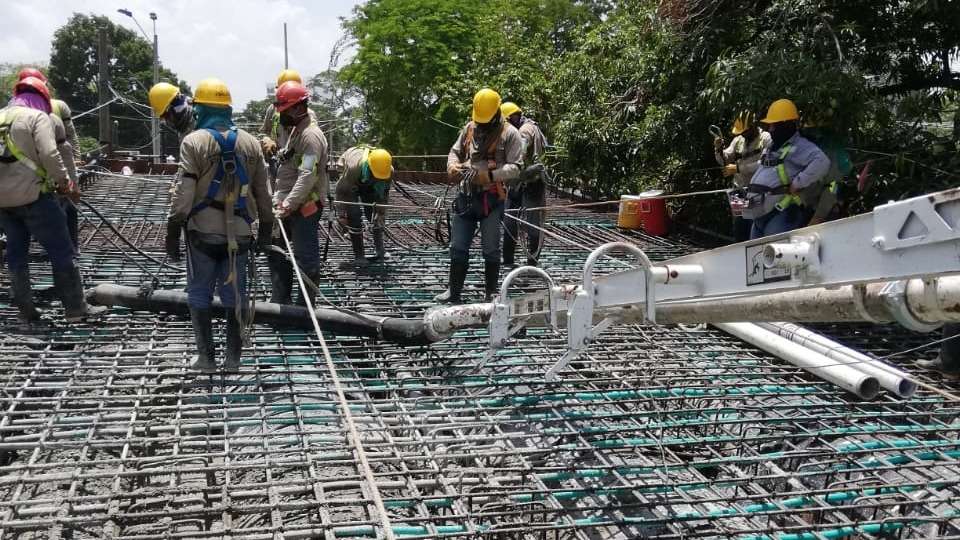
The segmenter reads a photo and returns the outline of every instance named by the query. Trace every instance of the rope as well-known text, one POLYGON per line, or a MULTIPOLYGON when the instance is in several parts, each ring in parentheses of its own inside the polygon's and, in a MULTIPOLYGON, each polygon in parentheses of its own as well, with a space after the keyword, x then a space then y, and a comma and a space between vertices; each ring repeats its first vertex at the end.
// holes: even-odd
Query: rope
MULTIPOLYGON (((368 495, 372 498, 378 514, 383 533, 387 540, 397 540, 394 532, 384 503, 376 483, 376 478, 367 458, 363 443, 360 437, 336 367, 320 327, 313 304, 313 300, 309 296, 305 282, 298 266, 294 264, 293 268, 302 294, 306 300, 305 304, 310 316, 316 335, 319 340, 324 357, 337 397, 344 421, 347 425, 349 436, 354 447, 354 452, 363 472, 369 492, 368 495)), ((278 224, 289 258, 295 259, 293 249, 287 231, 280 220, 278 224)))
POLYGON ((78 119, 97 111, 104 107, 105 107, 117 101, 120 98, 114 97, 114 98, 87 111, 82 112, 71 117, 74 120, 78 119))

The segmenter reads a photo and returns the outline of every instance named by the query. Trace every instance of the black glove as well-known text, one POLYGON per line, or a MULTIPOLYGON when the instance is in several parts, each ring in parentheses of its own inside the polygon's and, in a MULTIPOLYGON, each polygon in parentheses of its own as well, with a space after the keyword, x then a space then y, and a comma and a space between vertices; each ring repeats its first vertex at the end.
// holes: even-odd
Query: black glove
POLYGON ((257 249, 262 252, 266 252, 272 243, 273 221, 267 222, 260 220, 258 227, 257 241, 256 245, 257 249))
POLYGON ((183 223, 180 219, 173 217, 168 218, 165 242, 165 249, 169 259, 174 262, 179 262, 181 259, 180 249, 181 239, 181 234, 183 223))

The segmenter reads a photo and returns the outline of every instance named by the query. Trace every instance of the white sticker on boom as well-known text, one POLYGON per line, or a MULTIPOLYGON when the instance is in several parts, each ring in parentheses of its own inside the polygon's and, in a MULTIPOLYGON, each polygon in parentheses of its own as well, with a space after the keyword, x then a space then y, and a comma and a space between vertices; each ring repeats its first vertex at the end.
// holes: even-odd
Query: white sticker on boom
POLYGON ((782 263, 769 269, 764 266, 763 255, 764 248, 768 244, 758 244, 745 247, 745 253, 746 285, 749 286, 781 281, 791 280, 791 269, 782 263))

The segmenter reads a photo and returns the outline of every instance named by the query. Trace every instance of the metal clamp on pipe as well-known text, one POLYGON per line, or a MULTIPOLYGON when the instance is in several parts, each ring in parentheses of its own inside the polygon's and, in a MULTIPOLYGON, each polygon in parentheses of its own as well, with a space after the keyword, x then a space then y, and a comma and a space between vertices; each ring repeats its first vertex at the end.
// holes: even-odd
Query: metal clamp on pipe
POLYGON ((814 282, 820 280, 821 272, 821 263, 819 253, 820 240, 817 234, 792 236, 789 243, 774 243, 766 245, 763 250, 763 263, 766 269, 771 269, 777 267, 784 267, 789 269, 794 276, 804 282, 814 282))
POLYGON ((547 310, 549 314, 549 321, 552 328, 557 330, 557 319, 554 280, 547 272, 539 268, 531 266, 521 266, 513 270, 506 275, 502 283, 500 293, 493 303, 493 309, 488 326, 490 348, 481 360, 477 367, 481 368, 495 355, 497 351, 505 346, 510 338, 525 326, 522 319, 511 328, 510 324, 512 312, 507 300, 509 287, 515 278, 523 274, 537 275, 546 281, 547 295, 547 310))
POLYGON ((943 324, 942 322, 934 323, 925 322, 916 317, 907 304, 906 294, 907 284, 906 280, 892 281, 885 284, 879 294, 884 304, 890 313, 897 322, 906 328, 917 332, 928 333, 940 328, 943 324))

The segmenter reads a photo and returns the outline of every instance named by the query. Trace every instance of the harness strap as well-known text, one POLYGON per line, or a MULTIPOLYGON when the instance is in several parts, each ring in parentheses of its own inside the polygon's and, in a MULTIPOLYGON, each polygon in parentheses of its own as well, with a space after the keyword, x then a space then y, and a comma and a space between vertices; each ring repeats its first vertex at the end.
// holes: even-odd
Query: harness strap
POLYGON ((249 193, 249 180, 244 167, 242 161, 237 159, 235 148, 238 136, 236 128, 232 127, 225 138, 218 130, 211 128, 205 128, 214 138, 220 148, 220 158, 215 175, 211 181, 206 194, 202 200, 190 210, 188 219, 197 213, 209 207, 225 211, 225 204, 214 199, 220 190, 224 177, 228 174, 235 175, 239 182, 239 193, 234 206, 234 213, 244 219, 248 224, 254 222, 247 210, 247 197, 249 193))
MULTIPOLYGON (((776 168, 778 176, 782 186, 788 190, 791 184, 791 180, 788 175, 785 165, 785 158, 793 151, 794 147, 790 144, 785 144, 780 150, 776 168)), ((783 211, 790 206, 794 204, 801 205, 802 203, 799 195, 787 193, 777 204, 776 207, 778 210, 783 211)))
POLYGON ((18 161, 29 169, 41 179, 41 184, 40 189, 41 193, 49 193, 53 191, 53 186, 49 180, 49 176, 44 168, 24 154, 14 141, 10 135, 10 129, 17 116, 17 111, 4 110, 0 112, 0 137, 4 146, 10 153, 12 160, 2 160, 6 163, 11 163, 15 160, 18 161))

